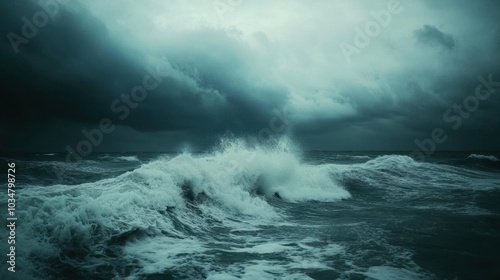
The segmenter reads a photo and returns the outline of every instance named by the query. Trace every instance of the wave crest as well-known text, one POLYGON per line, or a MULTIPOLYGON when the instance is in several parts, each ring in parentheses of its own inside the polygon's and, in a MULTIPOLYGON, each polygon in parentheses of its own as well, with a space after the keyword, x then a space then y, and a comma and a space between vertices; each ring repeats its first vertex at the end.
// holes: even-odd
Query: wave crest
POLYGON ((500 160, 496 157, 492 155, 486 155, 476 154, 472 154, 468 156, 468 159, 481 160, 488 160, 494 162, 496 162, 500 160))
POLYGON ((252 147, 241 141, 229 141, 211 154, 199 155, 185 153, 169 158, 161 158, 118 176, 94 182, 77 185, 54 185, 50 187, 34 186, 23 190, 24 203, 31 206, 19 212, 25 222, 19 230, 26 234, 21 237, 28 246, 24 247, 27 255, 35 251, 42 251, 46 248, 54 248, 44 256, 39 256, 32 261, 43 263, 47 258, 56 259, 62 256, 69 259, 67 264, 71 266, 75 260, 98 260, 103 257, 99 249, 104 244, 125 243, 143 237, 165 236, 175 238, 185 238, 196 233, 205 234, 214 224, 239 228, 243 225, 275 221, 283 215, 272 205, 277 198, 287 202, 293 202, 309 200, 324 201, 334 201, 350 197, 349 193, 331 176, 326 166, 315 166, 302 163, 293 146, 283 142, 273 147, 252 147))

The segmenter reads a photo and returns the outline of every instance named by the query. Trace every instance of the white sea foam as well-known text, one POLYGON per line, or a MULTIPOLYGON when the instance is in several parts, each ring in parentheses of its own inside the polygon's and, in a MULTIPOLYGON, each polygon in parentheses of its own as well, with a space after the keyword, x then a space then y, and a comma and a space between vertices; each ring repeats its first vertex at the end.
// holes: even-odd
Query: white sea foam
POLYGON ((431 279, 427 275, 423 275, 420 273, 403 268, 399 268, 388 266, 375 266, 369 268, 365 274, 368 278, 366 279, 373 280, 384 280, 388 279, 397 280, 414 280, 431 279))
POLYGON ((318 270, 319 271, 334 271, 333 268, 327 265, 327 258, 343 253, 343 247, 335 244, 326 244, 320 248, 311 246, 310 243, 318 242, 318 239, 306 238, 297 242, 274 241, 264 242, 258 245, 245 247, 245 248, 230 250, 230 252, 248 254, 280 254, 284 259, 280 261, 258 260, 254 260, 233 264, 227 267, 222 268, 224 272, 218 272, 215 270, 209 273, 208 279, 307 279, 314 279, 303 273, 291 273, 290 271, 318 270))
POLYGON ((124 156, 108 155, 104 155, 99 157, 100 160, 104 160, 119 161, 130 161, 128 162, 140 161, 138 157, 134 155, 132 156, 124 156))
POLYGON ((121 156, 117 157, 117 159, 127 161, 140 161, 137 156, 121 156))
POLYGON ((138 261, 140 264, 140 270, 136 271, 136 273, 141 275, 161 272, 165 270, 183 266, 193 265, 192 260, 194 255, 200 255, 206 250, 201 241, 200 241, 195 238, 181 238, 183 239, 160 236, 158 237, 141 239, 127 244, 123 251, 128 259, 138 261))
POLYGON ((256 245, 252 247, 239 248, 231 250, 232 252, 243 253, 248 253, 267 254, 276 253, 292 249, 287 246, 286 246, 281 243, 264 243, 266 244, 262 244, 256 245))
MULTIPOLYGON (((425 162, 418 162, 407 156, 397 155, 387 155, 375 158, 364 163, 346 165, 336 164, 331 164, 327 167, 334 177, 346 180, 357 180, 364 181, 367 186, 380 187, 386 189, 396 189, 401 192, 400 194, 406 197, 410 197, 415 194, 422 195, 422 190, 435 188, 444 189, 469 189, 486 190, 497 189, 500 185, 498 178, 494 173, 444 164, 440 164, 425 162)), ((392 193, 394 199, 398 194, 392 193)))
POLYGON ((380 156, 367 162, 363 164, 366 168, 370 168, 378 170, 399 170, 407 168, 412 168, 420 166, 422 164, 414 160, 410 156, 394 155, 386 155, 384 156, 380 156))
POLYGON ((472 154, 467 157, 470 159, 483 160, 487 160, 495 162, 499 161, 498 158, 492 155, 486 155, 476 154, 472 154))
MULTIPOLYGON (((142 265, 142 274, 161 270, 175 264, 180 255, 203 254, 204 247, 201 241, 188 237, 195 233, 202 235, 215 223, 237 230, 257 230, 260 224, 278 223, 283 214, 270 204, 270 200, 282 199, 287 202, 294 202, 310 200, 323 201, 335 201, 350 197, 349 193, 333 178, 326 167, 304 164, 286 141, 274 147, 250 147, 241 141, 227 141, 216 151, 210 154, 196 155, 185 153, 169 158, 161 158, 116 177, 78 185, 54 185, 49 187, 33 186, 24 190, 22 194, 24 209, 18 213, 23 221, 18 232, 23 232, 23 244, 24 256, 36 252, 44 252, 46 258, 57 256, 69 250, 78 250, 90 253, 86 261, 99 258, 100 246, 105 242, 115 239, 125 242, 124 252, 130 257, 136 256, 142 265), (135 241, 134 234, 142 237, 135 241), (182 251, 174 251, 175 247, 182 251)), ((261 251, 286 249, 285 245, 277 245, 273 248, 255 246, 249 250, 261 251)))

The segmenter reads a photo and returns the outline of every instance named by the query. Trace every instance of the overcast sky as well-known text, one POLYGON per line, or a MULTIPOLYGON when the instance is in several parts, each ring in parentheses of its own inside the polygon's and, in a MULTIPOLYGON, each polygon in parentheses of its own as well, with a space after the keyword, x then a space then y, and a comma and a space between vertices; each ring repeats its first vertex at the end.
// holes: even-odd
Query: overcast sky
POLYGON ((293 0, 288 1, 222 0, 132 1, 74 0, 55 6, 53 1, 0 1, 1 60, 0 123, 0 151, 64 151, 67 146, 75 147, 85 137, 81 130, 93 131, 103 119, 109 119, 115 128, 112 133, 104 133, 103 142, 94 147, 94 151, 170 151, 186 145, 201 149, 211 147, 219 138, 229 135, 246 138, 258 138, 272 133, 288 135, 306 149, 337 150, 417 150, 416 141, 431 137, 434 129, 442 129, 447 140, 436 144, 437 149, 500 149, 500 1, 424 0, 379 1, 293 0), (155 85, 140 102, 122 99, 147 80, 147 85, 155 85), (476 95, 480 75, 489 86, 480 87, 480 100, 476 95), (44 18, 44 2, 53 15, 44 18))

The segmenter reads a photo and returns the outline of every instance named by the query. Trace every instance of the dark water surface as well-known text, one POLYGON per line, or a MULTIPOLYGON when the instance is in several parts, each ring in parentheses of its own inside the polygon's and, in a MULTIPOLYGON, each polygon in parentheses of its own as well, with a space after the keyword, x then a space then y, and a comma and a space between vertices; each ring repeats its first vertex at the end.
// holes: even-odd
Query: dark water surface
MULTIPOLYGON (((500 279, 500 162, 496 153, 448 152, 435 153, 424 162, 414 161, 404 153, 374 152, 314 152, 298 153, 286 145, 271 149, 249 148, 241 143, 232 143, 214 153, 194 154, 94 154, 78 162, 66 163, 63 154, 45 155, 8 155, 0 159, 7 172, 7 162, 16 162, 17 185, 16 274, 7 271, 7 229, 2 229, 2 279, 500 279)), ((1 199, 0 208, 7 210, 7 199, 1 199)), ((5 210, 1 216, 6 221, 5 210)))

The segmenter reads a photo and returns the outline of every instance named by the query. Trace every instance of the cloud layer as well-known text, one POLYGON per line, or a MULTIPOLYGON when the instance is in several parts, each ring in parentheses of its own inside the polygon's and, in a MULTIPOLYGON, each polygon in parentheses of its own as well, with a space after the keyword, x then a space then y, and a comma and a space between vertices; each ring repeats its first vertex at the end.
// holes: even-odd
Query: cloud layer
POLYGON ((500 33, 497 17, 500 5, 493 1, 406 1, 400 1, 401 13, 393 14, 375 36, 367 36, 369 42, 348 58, 339 46, 344 43, 356 46, 356 36, 378 22, 375 15, 387 11, 392 2, 352 1, 245 1, 105 1, 72 1, 58 5, 57 13, 29 39, 22 33, 26 20, 35 24, 44 20, 34 15, 57 2, 4 1, 0 5, 2 15, 0 31, 5 35, 1 43, 2 79, 0 130, 4 136, 0 141, 1 151, 63 151, 67 145, 76 145, 83 137, 81 131, 95 129, 103 118, 109 118, 117 128, 95 150, 106 151, 168 151, 187 143, 199 148, 208 148, 226 133, 247 137, 257 137, 262 129, 268 128, 277 111, 287 113, 286 132, 308 149, 415 149, 415 140, 429 138, 435 128, 443 128, 449 137, 438 149, 498 149, 500 121, 498 92, 494 92, 465 117, 453 104, 464 105, 480 83, 478 76, 500 81, 499 61, 500 33), (162 79, 136 107, 128 105, 130 111, 124 119, 124 111, 116 112, 119 105, 125 105, 134 88, 143 84, 145 76, 161 72, 162 79), (28 40, 18 44, 18 54, 12 44, 12 33, 28 40), (447 121, 442 117, 451 107, 455 121, 447 121), (463 118, 458 129, 451 128, 457 123, 456 116, 463 118))

